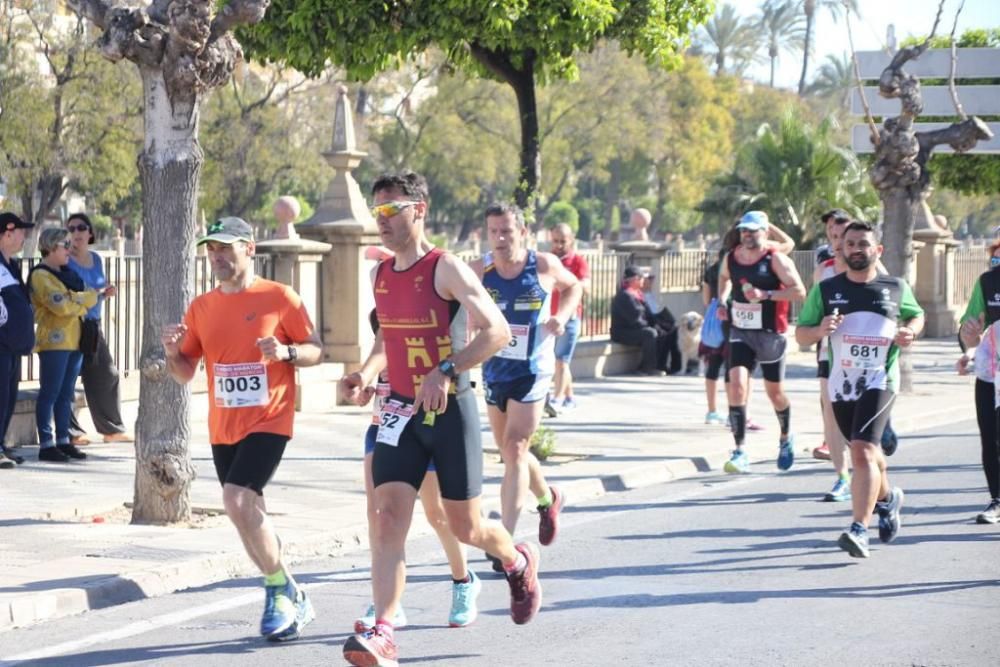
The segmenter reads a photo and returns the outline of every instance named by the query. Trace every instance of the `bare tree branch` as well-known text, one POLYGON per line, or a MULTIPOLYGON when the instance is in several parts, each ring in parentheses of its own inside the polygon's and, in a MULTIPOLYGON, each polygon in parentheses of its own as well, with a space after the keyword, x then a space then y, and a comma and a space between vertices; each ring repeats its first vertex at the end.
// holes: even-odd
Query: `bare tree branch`
POLYGON ((963 121, 969 119, 959 99, 957 88, 955 83, 957 66, 957 43, 955 38, 959 16, 964 6, 965 0, 962 0, 956 13, 950 37, 950 54, 951 64, 949 82, 949 91, 957 113, 963 121))
POLYGON ((239 25, 250 24, 256 24, 262 20, 270 3, 270 0, 232 0, 221 8, 211 24, 211 41, 215 41, 219 37, 230 32, 239 25))
POLYGON ((859 92, 866 119, 870 132, 870 139, 873 145, 877 147, 881 141, 879 132, 866 97, 860 73, 860 69, 853 41, 853 37, 851 25, 850 12, 847 0, 844 3, 848 10, 845 16, 849 45, 855 77, 855 82, 859 92))
POLYGON ((108 14, 112 7, 111 3, 105 0, 66 0, 67 4, 75 13, 88 19, 103 30, 107 30, 108 24, 108 14))

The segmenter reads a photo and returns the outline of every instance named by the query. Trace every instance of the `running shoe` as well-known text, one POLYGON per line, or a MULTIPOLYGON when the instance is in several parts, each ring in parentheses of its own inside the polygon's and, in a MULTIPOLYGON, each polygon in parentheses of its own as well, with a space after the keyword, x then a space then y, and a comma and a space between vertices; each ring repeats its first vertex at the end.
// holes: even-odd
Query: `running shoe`
POLYGON ((838 502, 849 501, 852 497, 849 480, 838 477, 831 491, 824 495, 824 501, 829 502, 838 502))
POLYGON ((861 523, 853 522, 847 531, 843 532, 838 540, 838 546, 855 558, 869 558, 869 543, 867 530, 861 523))
POLYGON ((364 633, 359 633, 352 636, 346 641, 343 650, 343 654, 348 663, 357 667, 398 667, 398 654, 396 645, 390 631, 380 625, 376 626, 364 633))
POLYGON ((995 524, 1000 522, 1000 499, 993 499, 984 511, 980 513, 976 516, 976 523, 981 524, 995 524))
POLYGON ((12 469, 16 467, 16 463, 12 459, 8 458, 4 452, 0 452, 0 469, 12 469))
POLYGON ((480 579, 471 569, 468 573, 469 583, 453 583, 453 593, 451 609, 449 616, 449 627, 464 627, 475 621, 478 612, 476 602, 482 587, 480 579))
POLYGON ((895 539, 901 524, 900 511, 904 501, 904 493, 899 487, 892 487, 888 501, 880 501, 876 503, 876 510, 879 516, 879 538, 884 543, 888 543, 895 539))
POLYGON ((765 430, 765 427, 755 422, 749 418, 747 418, 745 424, 745 429, 748 431, 752 431, 756 432, 765 430))
MULTIPOLYGON (((4 446, 0 446, 0 459, 6 458, 8 460, 19 466, 23 464, 25 460, 22 456, 16 454, 13 449, 4 446)), ((0 466, 1 467, 9 467, 7 466, 0 466)))
POLYGON ((898 448, 898 436, 889 423, 887 423, 882 435, 880 443, 885 456, 892 456, 898 448))
POLYGON ((539 550, 531 543, 522 543, 514 546, 524 557, 526 561, 526 567, 520 572, 506 574, 511 594, 511 602, 510 606, 511 616, 515 624, 526 624, 534 618, 540 608, 542 600, 542 588, 538 576, 538 566, 540 559, 539 550))
POLYGON ((539 541, 542 546, 549 546, 555 540, 558 532, 558 516, 565 502, 565 496, 557 487, 549 485, 549 489, 552 497, 552 503, 547 507, 538 506, 537 510, 539 515, 539 541))
POLYGON ((785 471, 789 470, 794 465, 794 436, 789 435, 786 441, 779 442, 779 451, 777 459, 777 466, 780 470, 785 471))
POLYGON ((749 472, 749 459, 745 452, 741 449, 737 449, 733 451, 730 459, 724 464, 724 471, 731 474, 744 473, 749 472))
POLYGON ((570 396, 566 396, 562 402, 561 410, 573 410, 577 409, 578 405, 574 398, 570 396))
POLYGON ((265 606, 260 623, 260 634, 270 640, 279 638, 296 624, 297 618, 297 591, 293 583, 289 582, 284 585, 265 586, 265 606))
POLYGON ((826 442, 824 442, 819 446, 812 450, 812 455, 814 459, 825 460, 831 460, 831 456, 829 448, 826 442))
POLYGON ((728 424, 728 418, 722 416, 719 412, 711 411, 706 413, 705 420, 705 424, 728 424))
POLYGON ((545 401, 543 410, 545 416, 552 418, 557 417, 559 413, 556 407, 553 403, 550 395, 547 395, 545 401))
POLYGON ((297 639, 300 635, 303 628, 315 619, 315 613, 311 602, 304 591, 300 589, 296 589, 295 608, 296 617, 295 622, 288 628, 281 632, 273 634, 267 636, 268 641, 275 642, 287 642, 297 639))
MULTIPOLYGON (((376 623, 374 603, 369 605, 363 616, 355 620, 354 625, 354 629, 357 634, 362 634, 373 628, 376 623)), ((391 620, 392 625, 396 630, 405 627, 408 623, 404 608, 400 605, 391 620)))

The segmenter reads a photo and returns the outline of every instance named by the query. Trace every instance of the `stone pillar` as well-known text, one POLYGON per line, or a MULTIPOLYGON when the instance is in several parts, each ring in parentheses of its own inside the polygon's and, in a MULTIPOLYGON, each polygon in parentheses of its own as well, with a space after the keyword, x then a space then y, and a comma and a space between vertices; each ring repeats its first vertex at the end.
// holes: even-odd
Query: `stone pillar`
POLYGON ((656 278, 660 291, 671 286, 663 284, 666 276, 662 275, 662 261, 669 249, 668 244, 649 241, 628 241, 611 244, 611 251, 629 253, 630 257, 628 264, 649 268, 656 278))
POLYGON ((914 233, 915 260, 912 264, 916 270, 914 294, 926 315, 925 336, 934 337, 950 336, 957 333, 960 314, 959 308, 953 303, 955 264, 955 249, 959 244, 946 226, 936 223, 925 203, 918 212, 914 233))
POLYGON ((367 355, 373 341, 367 316, 374 304, 370 275, 373 263, 364 259, 365 246, 380 244, 380 239, 365 198, 351 173, 367 154, 357 149, 350 103, 345 86, 341 86, 336 105, 332 149, 323 154, 336 173, 312 218, 296 226, 297 231, 305 238, 329 244, 331 248, 322 261, 322 294, 319 325, 324 345, 324 361, 343 363, 348 370, 359 365, 367 355))

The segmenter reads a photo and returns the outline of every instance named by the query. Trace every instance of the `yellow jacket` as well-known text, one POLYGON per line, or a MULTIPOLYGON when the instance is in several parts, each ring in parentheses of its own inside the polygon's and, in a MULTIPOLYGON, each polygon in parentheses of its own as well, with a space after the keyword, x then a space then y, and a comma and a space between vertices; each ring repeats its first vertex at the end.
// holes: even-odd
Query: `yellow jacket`
POLYGON ((37 326, 35 352, 62 350, 75 351, 79 349, 80 331, 80 318, 87 314, 88 309, 97 304, 98 296, 97 290, 89 289, 81 292, 69 290, 55 275, 43 268, 30 272, 29 285, 35 320, 37 326))

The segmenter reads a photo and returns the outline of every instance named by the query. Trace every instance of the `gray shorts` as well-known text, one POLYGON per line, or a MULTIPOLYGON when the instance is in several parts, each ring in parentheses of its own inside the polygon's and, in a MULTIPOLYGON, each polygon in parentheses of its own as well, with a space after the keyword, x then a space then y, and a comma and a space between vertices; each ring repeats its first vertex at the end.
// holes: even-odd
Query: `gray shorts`
POLYGON ((760 363, 764 379, 771 382, 779 382, 783 380, 784 374, 784 362, 787 343, 786 337, 782 334, 767 331, 753 330, 744 330, 732 328, 730 333, 729 350, 729 368, 741 366, 749 369, 751 374, 760 363))

